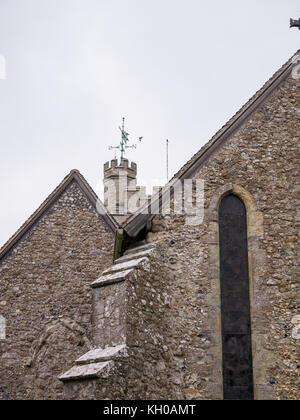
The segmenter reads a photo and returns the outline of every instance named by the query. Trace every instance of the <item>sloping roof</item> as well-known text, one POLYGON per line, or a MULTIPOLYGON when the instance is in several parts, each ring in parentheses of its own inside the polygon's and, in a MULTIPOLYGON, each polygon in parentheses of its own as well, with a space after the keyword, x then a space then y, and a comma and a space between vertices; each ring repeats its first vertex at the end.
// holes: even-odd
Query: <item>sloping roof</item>
MULTIPOLYGON (((291 74, 294 64, 293 59, 300 51, 298 50, 265 84, 214 136, 178 171, 165 187, 162 192, 162 196, 156 195, 152 201, 152 209, 159 209, 159 203, 164 195, 175 180, 192 178, 194 175, 207 161, 227 140, 233 133, 237 131, 268 98, 277 87, 291 74)), ((126 232, 129 236, 135 236, 152 220, 155 215, 151 211, 150 206, 146 205, 140 209, 126 221, 123 227, 126 232)))
POLYGON ((117 223, 111 215, 105 210, 103 205, 100 200, 98 202, 98 197, 86 180, 78 170, 75 169, 70 172, 50 195, 46 199, 41 205, 18 230, 3 246, 0 250, 0 260, 10 252, 13 248, 24 236, 43 216, 66 190, 70 185, 71 183, 75 181, 81 190, 90 202, 95 209, 97 204, 102 207, 103 211, 101 215, 99 215, 114 234, 118 227, 117 223))

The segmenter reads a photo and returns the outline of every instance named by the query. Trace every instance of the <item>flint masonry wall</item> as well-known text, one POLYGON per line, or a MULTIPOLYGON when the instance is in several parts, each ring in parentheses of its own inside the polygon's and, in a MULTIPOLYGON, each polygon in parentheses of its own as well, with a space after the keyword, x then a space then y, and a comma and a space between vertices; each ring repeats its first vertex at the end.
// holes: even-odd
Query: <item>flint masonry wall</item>
POLYGON ((73 182, 53 206, 15 248, 13 252, 0 262, 0 314, 6 318, 6 339, 0 341, 0 399, 27 399, 31 398, 50 399, 60 399, 62 395, 62 384, 57 378, 66 367, 71 365, 73 360, 93 347, 91 328, 92 304, 92 294, 89 286, 112 261, 114 236, 106 226, 77 184, 73 182))
MULTIPOLYGON (((113 286, 123 290, 119 309, 125 310, 124 327, 127 354, 110 361, 98 371, 97 378, 84 380, 79 374, 76 381, 65 381, 65 397, 77 399, 95 398, 100 399, 222 399, 222 360, 220 314, 220 291, 218 275, 218 203, 225 194, 233 192, 241 197, 247 208, 252 337, 255 397, 259 399, 299 399, 299 381, 297 351, 299 347, 299 284, 296 276, 297 260, 297 233, 299 229, 299 186, 297 182, 298 154, 296 113, 299 97, 294 80, 288 79, 263 106, 203 167, 194 178, 205 179, 205 221, 199 226, 186 225, 187 218, 183 215, 156 216, 147 239, 149 243, 156 242, 153 253, 147 257, 147 263, 130 273, 124 282, 113 286)), ((105 285, 102 292, 104 297, 110 296, 113 290, 111 285, 105 285)), ((109 316, 101 327, 104 335, 108 323, 112 327, 109 316)), ((104 346, 111 345, 111 341, 98 343, 104 346)))
POLYGON ((95 346, 111 346, 125 341, 129 351, 119 359, 105 365, 98 379, 66 382, 65 391, 70 398, 135 398, 158 399, 162 398, 199 399, 222 398, 222 387, 218 269, 218 231, 217 216, 218 202, 225 193, 234 192, 244 200, 248 214, 248 226, 254 378, 256 398, 300 399, 297 351, 299 347, 299 284, 296 278, 299 222, 299 158, 297 110, 299 103, 299 92, 293 79, 288 79, 263 105, 194 176, 205 181, 205 220, 200 226, 186 226, 186 217, 174 214, 155 217, 148 242, 160 241, 146 263, 128 275, 124 283, 107 285, 98 293, 93 306, 90 285, 111 264, 113 238, 76 184, 72 185, 11 254, 1 262, 0 314, 6 318, 6 340, 0 340, 0 398, 62 398, 62 385, 56 378, 65 370, 72 367, 74 360, 95 346))
POLYGON ((252 331, 252 340, 254 367, 255 395, 257 399, 299 399, 299 280, 297 276, 298 257, 299 208, 299 90, 294 79, 288 78, 264 104, 207 162, 193 178, 205 180, 205 220, 200 226, 185 226, 186 218, 179 215, 155 216, 152 232, 148 234, 148 241, 167 240, 169 244, 168 253, 173 272, 173 281, 170 291, 171 300, 168 316, 172 321, 173 334, 165 339, 165 344, 174 356, 180 354, 184 369, 178 377, 179 398, 222 398, 221 346, 218 265, 218 226, 216 214, 219 201, 224 194, 234 192, 244 200, 248 212, 253 216, 248 222, 252 331))
POLYGON ((133 276, 128 280, 127 327, 127 344, 130 350, 129 355, 129 366, 128 373, 130 398, 147 399, 175 399, 178 395, 176 380, 178 373, 173 368, 170 337, 174 331, 172 321, 170 317, 170 305, 173 277, 169 269, 168 258, 164 244, 156 244, 154 250, 148 257, 148 261, 140 269, 135 271, 133 276))

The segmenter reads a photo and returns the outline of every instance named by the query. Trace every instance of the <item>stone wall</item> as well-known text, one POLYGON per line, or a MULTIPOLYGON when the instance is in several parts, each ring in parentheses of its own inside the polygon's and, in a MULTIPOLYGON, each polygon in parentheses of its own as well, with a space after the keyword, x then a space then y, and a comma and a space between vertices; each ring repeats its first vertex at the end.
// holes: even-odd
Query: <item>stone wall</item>
POLYGON ((98 334, 104 337, 107 330, 111 332, 106 341, 102 341, 99 348, 81 357, 69 371, 60 377, 64 384, 64 398, 69 399, 142 399, 150 400, 199 399, 216 398, 216 392, 211 371, 214 362, 211 352, 211 345, 214 339, 208 323, 209 306, 196 307, 199 296, 199 285, 195 296, 187 289, 198 280, 193 278, 191 284, 187 284, 184 270, 188 272, 188 262, 182 266, 182 281, 178 281, 178 268, 174 257, 175 241, 166 239, 152 244, 148 250, 137 249, 135 254, 126 255, 118 260, 114 266, 93 283, 94 292, 98 290, 98 296, 102 296, 103 309, 98 312, 99 318, 102 322, 98 326, 98 334), (126 316, 121 317, 124 335, 119 333, 120 322, 112 323, 123 310, 126 316), (126 351, 116 356, 117 339, 121 339, 126 351), (108 305, 107 297, 115 295, 120 305, 108 305), (195 308, 198 320, 192 315, 195 308), (107 358, 107 353, 112 354, 111 358, 107 358))
POLYGON ((119 282, 114 284, 111 284, 105 287, 95 287, 93 291, 93 312, 92 323, 93 339, 95 346, 102 348, 109 346, 113 346, 124 343, 126 339, 126 308, 125 304, 126 298, 126 288, 124 282, 119 282))
POLYGON ((89 353, 77 360, 75 366, 61 377, 64 382, 65 399, 172 399, 181 398, 182 394, 181 389, 182 383, 180 378, 185 367, 180 347, 178 350, 178 337, 173 335, 176 328, 170 316, 174 314, 170 311, 173 277, 170 269, 167 251, 168 247, 163 242, 155 245, 150 249, 137 249, 136 252, 125 256, 116 261, 116 265, 107 270, 92 285, 98 306, 95 310, 95 319, 98 326, 96 334, 103 337, 97 350, 89 353), (116 357, 115 350, 119 344, 124 345, 126 350, 116 357), (107 357, 107 353, 112 354, 111 360, 107 357), (109 363, 104 365, 98 362, 109 363), (118 305, 113 304, 118 300, 118 305))
POLYGON ((176 399, 179 395, 176 388, 177 384, 173 376, 179 374, 173 370, 172 344, 173 323, 170 317, 170 303, 173 279, 169 267, 166 247, 162 244, 157 244, 152 252, 147 256, 147 260, 136 269, 133 275, 128 278, 127 285, 128 290, 127 313, 126 343, 129 349, 129 367, 127 377, 129 381, 127 388, 129 398, 145 399, 149 400, 160 399, 176 399))
MULTIPOLYGON (((254 114, 201 169, 193 178, 205 180, 205 213, 203 223, 197 226, 189 225, 187 216, 173 214, 156 216, 146 240, 154 248, 146 257, 137 249, 135 268, 129 263, 127 253, 93 285, 105 289, 97 294, 104 297, 103 304, 113 294, 119 297, 119 306, 114 304, 114 312, 123 311, 124 317, 113 316, 117 328, 121 323, 127 352, 120 357, 103 358, 104 350, 98 348, 98 356, 84 356, 88 364, 82 366, 79 358, 74 368, 64 374, 65 397, 75 399, 222 399, 222 362, 220 304, 218 210, 220 199, 230 192, 237 195, 245 202, 247 217, 252 339, 255 399, 299 399, 299 380, 297 352, 299 348, 299 284, 296 276, 297 260, 297 238, 299 227, 299 186, 298 181, 297 106, 299 99, 294 80, 289 78, 264 104, 263 108, 254 114), (122 281, 115 272, 119 270, 123 273, 122 281), (112 285, 113 277, 118 283, 112 285)), ((107 327, 117 341, 118 335, 109 318, 101 315, 103 335, 107 327)), ((113 342, 108 339, 101 346, 111 346, 113 342)), ((105 350, 115 354, 114 346, 105 350)))
POLYGON ((1 286, 0 315, 6 319, 6 340, 0 340, 0 398, 62 398, 62 384, 55 378, 72 367, 65 375, 65 397, 75 399, 222 399, 222 359, 220 313, 218 207, 223 196, 229 193, 237 194, 244 201, 247 211, 252 339, 255 394, 256 399, 299 399, 299 295, 299 284, 296 274, 298 257, 299 205, 299 174, 298 118, 299 94, 295 81, 291 77, 281 85, 250 118, 201 168, 193 178, 205 180, 205 219, 199 226, 189 225, 187 216, 174 214, 156 216, 146 240, 150 243, 157 242, 150 253, 136 255, 133 259, 127 254, 99 278, 103 270, 111 265, 113 237, 77 186, 73 184, 10 255, 1 262, 1 286), (126 345, 126 352, 109 360, 103 356, 103 347, 113 349, 118 345, 126 345), (75 359, 92 349, 97 346, 95 359, 78 360, 73 367, 75 359))
POLYGON ((6 319, 6 338, 0 341, 0 399, 59 399, 62 395, 62 384, 57 378, 72 361, 93 346, 91 321, 92 311, 92 293, 89 285, 102 271, 112 263, 114 237, 97 213, 76 182, 73 182, 48 211, 15 247, 11 253, 0 262, 0 314, 6 319))
POLYGON ((153 222, 152 232, 148 234, 148 241, 168 240, 170 261, 174 273, 169 314, 174 329, 171 343, 166 341, 166 346, 177 346, 185 367, 180 380, 181 398, 222 398, 221 349, 218 265, 218 228, 217 217, 218 203, 224 194, 232 192, 243 198, 248 214, 248 230, 251 300, 253 361, 254 365, 255 397, 259 399, 299 399, 299 343, 296 326, 299 313, 299 281, 297 276, 299 217, 299 90, 294 79, 288 78, 264 104, 202 167, 194 178, 205 180, 205 220, 200 226, 187 226, 185 216, 176 215, 156 216, 153 222))

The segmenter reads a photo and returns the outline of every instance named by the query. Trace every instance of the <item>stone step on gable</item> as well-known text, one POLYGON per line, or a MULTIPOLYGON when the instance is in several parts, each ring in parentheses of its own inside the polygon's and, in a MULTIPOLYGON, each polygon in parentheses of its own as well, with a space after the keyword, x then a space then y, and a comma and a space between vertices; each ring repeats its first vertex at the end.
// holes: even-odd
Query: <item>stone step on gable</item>
POLYGON ((97 378, 102 377, 106 377, 114 366, 114 360, 121 358, 128 357, 127 348, 125 344, 120 345, 103 349, 100 348, 94 349, 88 352, 75 361, 75 365, 70 369, 58 378, 62 381, 62 382, 85 379, 97 378))
POLYGON ((92 282, 90 286, 93 288, 101 287, 120 282, 125 281, 127 277, 133 270, 134 269, 128 269, 130 270, 119 271, 112 273, 110 273, 103 275, 99 278, 92 282))
POLYGON ((105 276, 105 275, 119 271, 122 271, 131 269, 136 267, 141 263, 144 261, 146 261, 149 259, 146 257, 140 257, 142 258, 135 259, 131 259, 128 261, 122 262, 111 266, 111 267, 104 271, 102 275, 105 276))
POLYGON ((97 279, 91 283, 91 287, 94 288, 100 287, 124 281, 129 274, 142 262, 148 261, 147 256, 150 255, 154 248, 153 244, 148 244, 132 249, 130 254, 125 255, 116 260, 114 264, 102 273, 101 277, 97 279))
POLYGON ((128 355, 127 351, 127 347, 124 343, 120 345, 112 347, 108 347, 104 349, 100 348, 98 348, 91 350, 76 360, 75 363, 77 365, 83 365, 93 363, 103 362, 111 360, 115 360, 117 358, 123 357, 127 357, 128 355))
POLYGON ((138 252, 146 250, 151 249, 154 247, 155 243, 150 243, 152 244, 143 244, 143 245, 132 248, 127 249, 124 253, 124 255, 128 255, 137 253, 138 252))
POLYGON ((83 365, 76 365, 59 377, 58 379, 64 382, 76 380, 99 378, 100 376, 104 377, 108 375, 110 371, 113 367, 113 361, 105 361, 107 362, 94 363, 83 365))
POLYGON ((115 259, 115 264, 117 264, 129 261, 130 260, 137 259, 142 257, 147 256, 152 253, 153 249, 153 247, 150 248, 145 250, 136 249, 136 253, 134 253, 128 254, 121 257, 116 260, 115 259))

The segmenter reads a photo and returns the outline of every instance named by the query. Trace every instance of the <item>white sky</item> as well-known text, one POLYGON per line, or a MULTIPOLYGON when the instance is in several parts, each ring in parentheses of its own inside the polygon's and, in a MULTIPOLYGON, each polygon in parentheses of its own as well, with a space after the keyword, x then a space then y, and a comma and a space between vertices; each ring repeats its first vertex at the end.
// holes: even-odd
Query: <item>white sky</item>
POLYGON ((0 56, 5 56, 7 79, 0 81, 0 150, 1 203, 0 246, 10 237, 73 168, 78 168, 95 190, 102 179, 103 163, 115 156, 107 147, 118 143, 120 138, 118 128, 124 115, 127 129, 133 142, 140 136, 145 137, 136 150, 128 152, 127 157, 137 162, 140 183, 166 177, 165 140, 170 139, 170 177, 174 174, 299 48, 300 32, 295 28, 289 30, 289 18, 299 19, 300 15, 299 0, 168 0, 0 0, 0 56))

